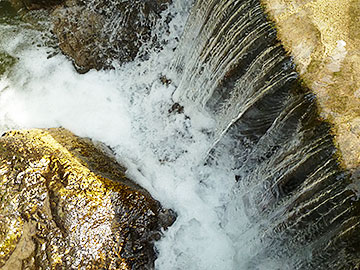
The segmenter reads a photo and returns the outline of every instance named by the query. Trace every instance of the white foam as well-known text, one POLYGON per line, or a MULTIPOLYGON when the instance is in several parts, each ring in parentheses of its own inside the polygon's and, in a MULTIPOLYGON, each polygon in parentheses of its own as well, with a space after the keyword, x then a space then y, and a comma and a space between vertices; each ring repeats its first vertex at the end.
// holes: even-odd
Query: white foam
POLYGON ((249 229, 242 211, 237 208, 238 202, 232 195, 232 187, 234 183, 234 174, 227 168, 211 168, 202 165, 204 156, 212 142, 204 129, 212 130, 213 120, 199 114, 195 119, 188 119, 184 114, 168 113, 173 103, 171 97, 175 87, 162 85, 159 79, 161 75, 166 73, 173 56, 173 48, 176 44, 174 39, 180 35, 184 25, 187 6, 181 1, 175 1, 175 8, 182 8, 171 24, 172 35, 168 37, 168 46, 160 53, 151 55, 147 62, 134 62, 110 71, 91 71, 83 75, 77 74, 69 61, 61 54, 47 59, 49 48, 29 46, 40 34, 34 30, 19 31, 13 38, 8 26, 0 26, 0 34, 6 38, 2 39, 0 47, 19 59, 8 76, 0 81, 0 132, 13 128, 27 128, 64 127, 81 136, 87 136, 104 142, 113 148, 118 155, 119 160, 129 168, 128 173, 166 207, 170 207, 177 212, 178 218, 175 224, 165 233, 164 238, 156 244, 160 254, 155 267, 160 270, 179 269, 239 269, 245 256, 251 256, 254 249, 242 244, 253 240, 251 234, 241 238, 249 229))

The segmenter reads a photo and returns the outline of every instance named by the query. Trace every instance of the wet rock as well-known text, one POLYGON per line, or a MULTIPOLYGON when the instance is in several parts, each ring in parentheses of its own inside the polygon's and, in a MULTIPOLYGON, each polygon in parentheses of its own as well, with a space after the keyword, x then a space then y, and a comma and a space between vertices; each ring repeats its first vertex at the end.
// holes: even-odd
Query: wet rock
POLYGON ((49 8, 62 3, 65 1, 63 0, 10 0, 10 1, 14 7, 19 8, 17 9, 24 8, 30 10, 46 8, 49 8))
POLYGON ((59 7, 52 13, 54 25, 54 32, 57 36, 59 40, 59 46, 64 53, 71 58, 80 72, 85 72, 91 69, 96 69, 111 68, 113 59, 122 63, 132 61, 139 53, 140 47, 145 43, 152 41, 156 42, 157 37, 152 37, 151 32, 160 16, 160 13, 166 9, 171 0, 161 0, 105 1, 95 0, 90 3, 83 1, 68 0, 64 5, 59 7))
POLYGON ((173 80, 169 79, 164 75, 160 77, 160 81, 163 85, 167 86, 171 85, 172 81, 173 80))
POLYGON ((0 53, 0 75, 2 75, 10 68, 16 63, 16 58, 13 57, 5 53, 1 52, 0 53))
POLYGON ((175 113, 182 114, 184 111, 184 106, 183 106, 178 103, 174 103, 170 109, 167 111, 170 113, 175 113))
POLYGON ((153 242, 161 237, 161 229, 170 226, 175 220, 174 212, 162 208, 158 202, 152 198, 150 194, 125 176, 125 168, 120 165, 99 146, 95 146, 91 140, 77 137, 65 129, 50 129, 46 130, 13 131, 2 135, 0 142, 0 269, 153 269, 153 264, 156 257, 153 242))

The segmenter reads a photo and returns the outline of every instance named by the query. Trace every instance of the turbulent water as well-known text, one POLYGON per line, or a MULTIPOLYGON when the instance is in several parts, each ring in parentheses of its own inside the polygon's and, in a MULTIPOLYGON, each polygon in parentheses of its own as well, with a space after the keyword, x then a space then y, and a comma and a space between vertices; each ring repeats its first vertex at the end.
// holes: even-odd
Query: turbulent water
MULTIPOLYGON (((174 56, 174 49, 185 24, 190 4, 185 1, 175 1, 169 12, 176 15, 170 23, 170 35, 162 35, 168 42, 163 51, 151 54, 149 60, 144 62, 138 61, 119 67, 114 63, 116 69, 107 71, 91 71, 83 75, 77 73, 69 60, 53 47, 52 37, 46 29, 50 26, 46 19, 46 15, 38 12, 32 13, 21 19, 8 16, 2 19, 0 26, 0 53, 6 57, 6 70, 0 80, 0 128, 1 132, 11 129, 28 128, 64 127, 81 136, 87 136, 106 143, 117 153, 119 160, 129 168, 128 173, 166 207, 174 209, 178 215, 177 221, 165 234, 164 238, 156 245, 160 255, 156 262, 156 269, 240 269, 237 261, 247 257, 254 251, 252 233, 247 226, 245 215, 238 215, 235 219, 226 217, 225 210, 230 203, 230 197, 235 180, 234 174, 229 168, 204 166, 204 157, 211 143, 209 135, 213 128, 213 119, 200 115, 189 118, 186 111, 182 114, 169 111, 173 105, 172 96, 176 86, 162 84, 160 79, 163 75, 171 78, 169 66, 174 56), (242 254, 237 259, 236 254, 242 254)), ((5 13, 3 5, 1 12, 5 13)))
MULTIPOLYGON (((114 150, 120 162, 129 168, 128 173, 166 207, 174 209, 178 215, 177 221, 157 244, 159 254, 155 269, 165 270, 174 269, 317 269, 320 264, 327 270, 332 263, 340 269, 344 262, 335 257, 332 261, 333 244, 328 242, 342 241, 346 232, 358 226, 349 207, 355 195, 345 188, 348 183, 333 156, 335 150, 326 124, 318 120, 314 97, 299 84, 292 62, 276 39, 276 34, 267 21, 257 1, 230 1, 209 0, 197 1, 185 27, 191 8, 189 1, 175 0, 167 12, 171 13, 170 34, 162 31, 166 13, 154 31, 166 44, 161 52, 149 50, 149 60, 138 60, 121 66, 114 62, 114 69, 105 71, 91 71, 82 75, 78 74, 69 60, 59 52, 50 33, 46 14, 35 12, 19 18, 0 1, 0 75, 0 131, 21 128, 65 127, 81 136, 87 136, 106 143, 114 150), (170 85, 163 82, 171 79, 170 85), (178 108, 184 104, 184 111, 178 108), (181 103, 176 109, 175 102, 181 103)), ((346 253, 346 248, 340 245, 340 251, 346 253)))

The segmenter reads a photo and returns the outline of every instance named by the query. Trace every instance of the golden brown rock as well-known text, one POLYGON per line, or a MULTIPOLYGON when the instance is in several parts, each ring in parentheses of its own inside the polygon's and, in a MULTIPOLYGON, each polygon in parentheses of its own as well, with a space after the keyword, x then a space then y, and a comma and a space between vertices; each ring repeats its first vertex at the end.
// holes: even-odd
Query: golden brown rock
POLYGON ((174 221, 174 215, 169 211, 162 209, 159 203, 151 197, 149 193, 127 178, 124 174, 125 169, 112 158, 88 139, 77 137, 65 129, 56 129, 42 130, 36 129, 25 131, 14 131, 4 134, 0 142, 0 269, 7 269, 152 269, 156 256, 152 242, 159 238, 161 229, 174 221))
POLYGON ((286 48, 293 56, 305 84, 316 94, 321 110, 321 115, 333 124, 333 130, 335 137, 335 142, 341 152, 343 164, 346 168, 354 171, 360 169, 360 29, 360 2, 356 0, 261 0, 278 30, 278 36, 286 48))

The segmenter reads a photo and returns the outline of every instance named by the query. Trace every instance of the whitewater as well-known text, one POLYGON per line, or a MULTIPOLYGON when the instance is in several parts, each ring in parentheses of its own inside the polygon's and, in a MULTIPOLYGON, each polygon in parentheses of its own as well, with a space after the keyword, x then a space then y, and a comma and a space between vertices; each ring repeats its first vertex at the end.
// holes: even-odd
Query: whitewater
POLYGON ((164 236, 156 245, 159 254, 155 264, 158 270, 181 269, 248 269, 249 263, 261 244, 257 239, 259 229, 250 224, 243 209, 240 190, 234 189, 235 175, 231 168, 234 161, 225 154, 217 162, 207 163, 207 155, 213 143, 214 119, 203 113, 191 111, 185 107, 182 113, 170 109, 174 104, 172 98, 179 75, 170 69, 176 53, 176 47, 184 28, 191 4, 178 0, 167 11, 175 15, 170 24, 170 34, 161 33, 161 20, 154 34, 161 35, 166 44, 160 52, 150 51, 148 60, 137 60, 120 66, 114 61, 114 69, 99 71, 92 70, 85 74, 78 74, 70 61, 53 46, 51 34, 46 29, 50 26, 45 14, 38 12, 27 15, 26 21, 2 21, 0 25, 0 51, 16 58, 16 63, 7 69, 0 79, 0 133, 13 129, 63 127, 80 136, 88 137, 106 144, 114 151, 119 162, 128 168, 128 175, 152 194, 164 207, 173 209, 179 215, 174 225, 164 232, 164 236), (170 84, 163 83, 161 78, 172 80, 170 84))

